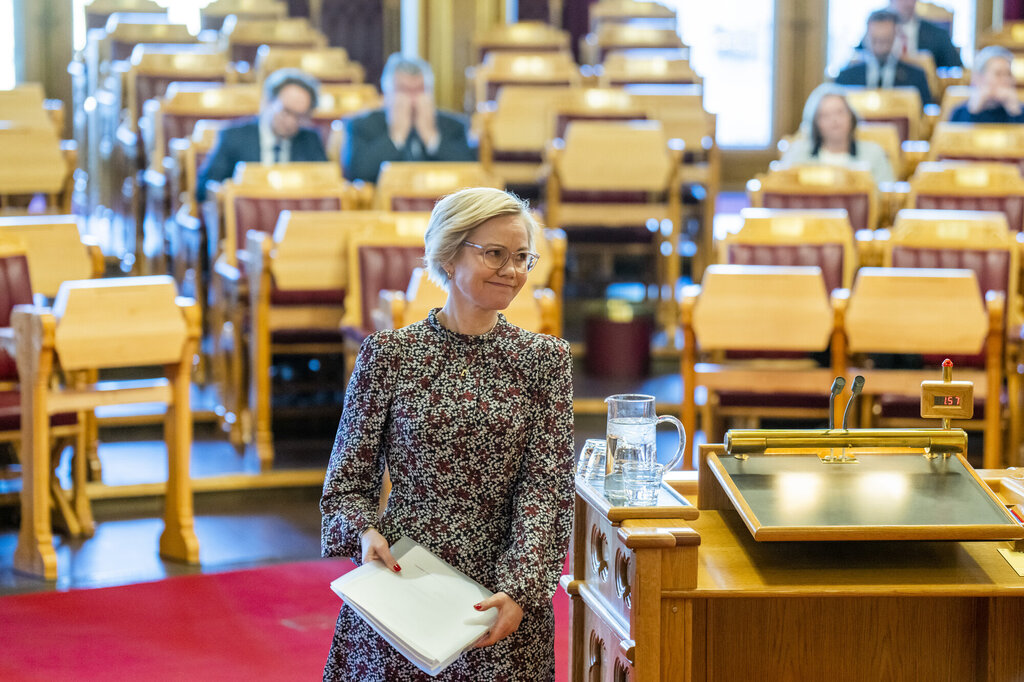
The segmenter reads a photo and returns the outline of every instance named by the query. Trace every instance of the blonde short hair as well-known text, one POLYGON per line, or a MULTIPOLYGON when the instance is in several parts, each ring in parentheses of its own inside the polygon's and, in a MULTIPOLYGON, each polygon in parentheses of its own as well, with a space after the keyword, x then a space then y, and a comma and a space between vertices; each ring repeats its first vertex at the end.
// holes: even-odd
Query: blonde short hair
POLYGON ((538 228, 527 203, 511 193, 493 188, 472 188, 461 190, 441 198, 433 208, 425 235, 425 262, 429 278, 447 290, 449 281, 445 266, 456 258, 467 236, 481 224, 491 219, 504 216, 517 216, 521 218, 527 230, 529 250, 535 251, 535 234, 538 228))

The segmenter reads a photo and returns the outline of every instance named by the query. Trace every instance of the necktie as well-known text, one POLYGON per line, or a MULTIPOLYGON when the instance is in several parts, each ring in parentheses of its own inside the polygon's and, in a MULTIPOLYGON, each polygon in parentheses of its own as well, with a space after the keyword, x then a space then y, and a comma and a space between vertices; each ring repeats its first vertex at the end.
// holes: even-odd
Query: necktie
POLYGON ((273 150, 273 159, 274 163, 278 163, 282 162, 282 146, 280 141, 276 141, 274 145, 273 150))
POLYGON ((905 56, 909 50, 909 40, 905 25, 899 24, 898 37, 899 45, 897 54, 901 57, 905 56))

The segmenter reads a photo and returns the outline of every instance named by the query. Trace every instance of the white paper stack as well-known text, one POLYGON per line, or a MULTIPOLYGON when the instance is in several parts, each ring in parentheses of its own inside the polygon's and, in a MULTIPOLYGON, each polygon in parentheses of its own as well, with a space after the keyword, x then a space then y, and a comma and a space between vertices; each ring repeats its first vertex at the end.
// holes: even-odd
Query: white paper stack
POLYGON ((363 565, 331 582, 331 588, 382 637, 411 662, 429 675, 435 676, 453 662, 485 633, 497 618, 497 608, 481 613, 472 608, 475 604, 491 596, 491 592, 407 537, 403 537, 390 548, 402 571, 396 574, 378 560, 363 565))

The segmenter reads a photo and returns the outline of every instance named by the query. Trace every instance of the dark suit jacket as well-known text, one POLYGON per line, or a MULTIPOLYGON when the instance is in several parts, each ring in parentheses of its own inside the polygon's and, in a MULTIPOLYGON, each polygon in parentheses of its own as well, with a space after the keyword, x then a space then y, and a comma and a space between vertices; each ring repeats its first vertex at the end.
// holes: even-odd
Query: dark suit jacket
MULTIPOLYGON (((926 76, 923 70, 918 67, 901 61, 897 64, 894 82, 894 86, 898 87, 911 86, 917 88, 921 95, 922 105, 931 103, 931 96, 926 76)), ((867 77, 867 65, 863 62, 849 65, 840 72, 835 82, 841 85, 866 86, 867 77)))
POLYGON ((950 35, 946 30, 935 24, 924 20, 919 20, 918 39, 918 50, 931 52, 937 67, 958 67, 962 66, 960 55, 951 41, 950 35))
POLYGON ((381 164, 386 161, 476 161, 476 149, 470 146, 467 136, 467 127, 461 117, 438 110, 436 117, 440 140, 437 150, 431 155, 425 149, 414 130, 401 148, 397 148, 389 136, 384 109, 380 109, 345 120, 346 138, 343 153, 343 164, 345 177, 351 180, 362 180, 368 182, 376 182, 381 164), (423 156, 417 157, 412 149, 418 143, 423 151, 423 156))
POLYGON ((1001 105, 980 111, 976 115, 969 111, 967 102, 965 102, 953 110, 950 120, 952 122, 979 123, 1002 123, 1019 124, 1024 123, 1024 112, 1014 116, 1008 113, 1006 109, 1001 105))
MULTIPOLYGON (((257 162, 261 161, 258 121, 254 119, 223 128, 219 134, 215 146, 198 172, 196 195, 200 202, 205 199, 207 181, 211 180, 220 182, 233 175, 236 164, 240 162, 257 162)), ((302 128, 291 141, 290 150, 290 160, 297 162, 324 162, 328 160, 319 133, 311 129, 302 128)))

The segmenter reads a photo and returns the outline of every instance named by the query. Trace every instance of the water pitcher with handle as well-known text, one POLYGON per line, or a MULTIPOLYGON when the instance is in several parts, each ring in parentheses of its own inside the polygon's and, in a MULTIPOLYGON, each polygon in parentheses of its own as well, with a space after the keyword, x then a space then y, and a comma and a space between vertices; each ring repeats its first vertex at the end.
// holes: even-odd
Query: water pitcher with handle
POLYGON ((679 445, 671 461, 663 467, 665 471, 673 469, 682 460, 686 445, 686 434, 682 424, 676 417, 656 414, 654 396, 639 394, 620 394, 609 396, 605 401, 608 406, 608 414, 606 436, 607 443, 606 456, 606 476, 616 472, 616 453, 621 448, 632 448, 631 458, 652 463, 657 463, 656 446, 656 426, 660 423, 671 423, 677 428, 679 436, 679 445))

